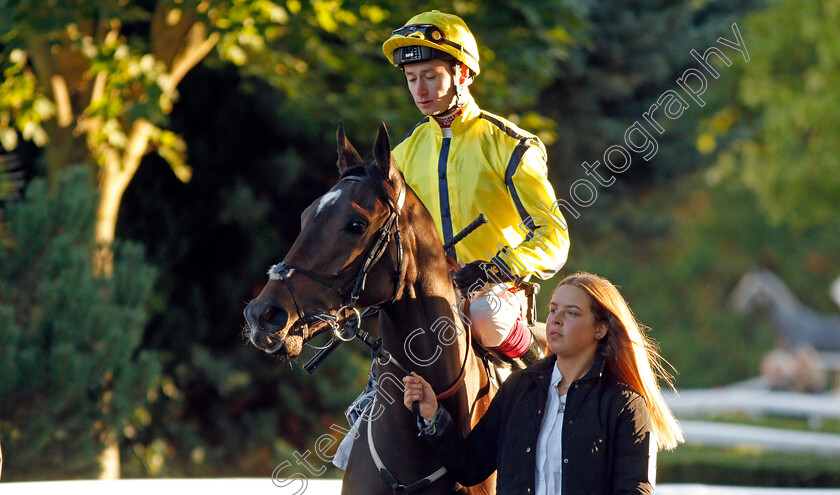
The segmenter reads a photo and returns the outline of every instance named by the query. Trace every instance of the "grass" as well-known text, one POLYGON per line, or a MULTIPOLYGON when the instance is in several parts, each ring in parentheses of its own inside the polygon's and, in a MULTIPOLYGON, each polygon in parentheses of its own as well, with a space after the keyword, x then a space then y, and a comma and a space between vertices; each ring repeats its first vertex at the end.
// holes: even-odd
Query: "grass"
MULTIPOLYGON (((657 478, 659 483, 697 483, 719 485, 782 487, 835 488, 840 486, 840 463, 835 457, 807 454, 783 453, 744 448, 729 448, 689 445, 681 445, 674 452, 660 452, 657 465, 658 473, 657 478)), ((840 434, 840 419, 826 419, 816 428, 812 428, 804 417, 764 416, 758 417, 746 414, 720 414, 698 418, 679 418, 683 420, 696 419, 732 424, 741 424, 787 430, 840 434)))
POLYGON ((661 452, 658 457, 657 470, 657 479, 659 483, 696 483, 721 485, 779 487, 798 487, 827 488, 840 486, 840 463, 835 457, 798 454, 789 454, 746 449, 706 447, 687 445, 683 445, 671 452, 661 452))

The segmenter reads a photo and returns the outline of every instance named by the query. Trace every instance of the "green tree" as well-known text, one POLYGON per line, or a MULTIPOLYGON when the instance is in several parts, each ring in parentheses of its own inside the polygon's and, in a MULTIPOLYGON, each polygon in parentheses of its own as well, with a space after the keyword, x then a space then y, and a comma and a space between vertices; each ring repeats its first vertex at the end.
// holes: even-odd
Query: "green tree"
POLYGON ((139 350, 148 312, 147 307, 156 271, 145 262, 142 250, 136 244, 117 245, 113 277, 94 277, 92 268, 93 230, 96 207, 96 191, 87 168, 74 168, 58 173, 51 191, 43 178, 31 182, 22 201, 8 203, 5 208, 10 243, 0 248, 0 398, 0 438, 6 453, 6 476, 15 479, 85 477, 98 475, 102 450, 122 435, 132 413, 143 405, 160 369, 155 354, 139 350))
MULTIPOLYGON (((598 187, 597 201, 589 208, 580 208, 580 221, 567 214, 573 238, 571 260, 576 254, 575 241, 587 236, 596 239, 622 221, 625 215, 616 216, 615 204, 628 195, 638 200, 680 176, 709 167, 712 161, 696 149, 696 121, 706 113, 695 102, 689 101, 690 107, 677 119, 663 118, 661 108, 657 114, 663 128, 662 133, 656 132, 643 116, 666 90, 682 91, 676 82, 688 68, 699 67, 689 52, 693 49, 702 53, 721 36, 732 39, 732 25, 758 4, 755 0, 650 2, 639 0, 623 2, 620 7, 608 0, 581 2, 583 27, 580 41, 574 45, 559 66, 560 74, 542 93, 540 102, 545 114, 555 122, 556 141, 548 148, 551 176, 559 198, 570 200, 569 186, 580 178, 596 181, 585 173, 581 163, 602 163, 597 172, 607 179, 615 175, 615 182, 607 187, 598 187), (626 146, 624 134, 634 122, 639 122, 657 140, 657 153, 645 160, 641 153, 632 153, 631 167, 621 174, 611 174, 604 165, 604 153, 613 145, 626 146)), ((708 80, 707 107, 717 106, 711 99, 712 93, 736 77, 734 67, 720 69, 721 78, 708 80)), ((653 224, 650 229, 640 234, 655 238, 659 233, 653 224)), ((733 66, 744 65, 743 58, 733 58, 733 66)))
POLYGON ((4 48, 2 64, 4 79, 0 106, 3 146, 8 150, 16 147, 17 130, 40 146, 47 145, 46 163, 52 177, 72 163, 90 161, 100 165, 100 204, 97 215, 96 239, 103 249, 99 264, 106 273, 111 271, 110 251, 120 197, 150 145, 157 144, 163 153, 171 157, 175 170, 185 177, 188 173, 181 161, 177 140, 154 123, 171 105, 179 79, 212 45, 201 25, 195 30, 189 16, 180 18, 176 9, 159 9, 149 30, 153 56, 138 48, 120 33, 124 23, 140 17, 140 8, 108 2, 63 2, 48 4, 41 2, 5 2, 0 35, 4 48))
MULTIPOLYGON (((631 13, 605 8, 594 10, 589 19, 601 27, 590 36, 596 47, 572 52, 572 70, 570 80, 562 79, 554 86, 571 95, 562 108, 569 119, 560 122, 558 143, 570 144, 565 151, 577 161, 597 159, 609 145, 623 142, 622 132, 666 89, 674 89, 677 76, 697 62, 687 56, 691 47, 699 51, 731 32, 730 25, 736 20, 750 52, 749 63, 741 59, 728 68, 721 66, 721 79, 709 80, 707 105, 701 113, 696 106, 665 130, 658 154, 647 164, 634 156, 634 165, 593 207, 570 225, 575 240, 566 270, 579 268, 605 274, 621 286, 639 318, 652 327, 652 335, 661 342, 663 354, 678 369, 677 388, 718 386, 756 376, 762 355, 774 345, 774 330, 771 322, 738 316, 729 308, 728 295, 743 274, 758 265, 775 271, 807 305, 824 312, 835 311, 826 290, 840 263, 838 237, 826 235, 825 220, 815 221, 828 196, 814 184, 833 179, 813 174, 823 163, 805 164, 806 143, 793 134, 766 140, 768 120, 779 119, 793 126, 798 102, 811 101, 801 76, 810 62, 796 61, 801 53, 812 53, 809 43, 793 42, 800 34, 823 24, 818 5, 795 4, 749 13, 752 2, 722 5, 718 2, 688 2, 661 9, 651 5, 631 13), (811 215, 809 223, 772 223, 770 206, 780 202, 754 193, 774 180, 785 184, 785 194, 803 200, 799 213, 811 215), (800 156, 784 165, 775 158, 762 162, 745 160, 745 152, 768 145, 767 151, 781 145, 800 156), (658 13, 680 22, 637 22, 658 13), (723 158, 703 154, 715 145, 724 149, 723 158), (630 35, 647 27, 655 36, 630 35), (809 193, 816 203, 811 211, 804 202, 809 193), (752 108, 743 102, 759 98, 762 104, 752 108), (812 176, 802 177, 795 167, 805 167, 812 176), (758 19, 765 23, 763 31, 753 28, 758 19), (573 128, 583 134, 575 142, 573 128), (777 93, 761 93, 771 86, 777 93), (587 93, 587 86, 601 89, 587 93)), ((831 127, 827 125, 819 131, 828 137, 831 127)), ((829 115, 829 99, 823 113, 806 115, 829 115)), ((791 220, 790 213, 776 219, 791 220)))
POLYGON ((748 17, 746 35, 752 47, 750 63, 742 69, 737 85, 731 95, 734 102, 701 127, 702 137, 711 140, 720 139, 722 149, 713 177, 717 182, 734 179, 743 182, 757 195, 760 205, 774 220, 800 228, 818 225, 836 226, 840 210, 836 195, 840 187, 840 115, 836 110, 840 104, 840 6, 836 0, 805 2, 787 0, 771 2, 771 8, 748 17))

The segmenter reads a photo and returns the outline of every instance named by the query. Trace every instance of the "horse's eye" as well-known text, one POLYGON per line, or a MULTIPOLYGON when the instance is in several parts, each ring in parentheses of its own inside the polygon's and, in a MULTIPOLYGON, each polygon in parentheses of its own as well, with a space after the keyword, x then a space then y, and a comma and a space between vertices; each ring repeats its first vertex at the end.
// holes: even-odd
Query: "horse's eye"
POLYGON ((365 222, 358 220, 352 220, 347 224, 346 229, 349 232, 353 234, 361 234, 365 231, 367 226, 365 222))

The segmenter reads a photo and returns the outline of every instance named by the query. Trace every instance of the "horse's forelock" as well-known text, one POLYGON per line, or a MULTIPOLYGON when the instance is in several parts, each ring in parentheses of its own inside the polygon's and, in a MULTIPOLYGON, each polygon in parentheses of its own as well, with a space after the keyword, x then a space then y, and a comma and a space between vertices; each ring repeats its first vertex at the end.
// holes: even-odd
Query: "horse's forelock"
POLYGON ((392 185, 390 179, 384 175, 380 168, 374 163, 369 162, 350 166, 340 175, 340 180, 350 177, 369 177, 372 179, 369 183, 375 188, 378 194, 392 204, 397 204, 397 192, 392 185))
POLYGON ((371 164, 367 163, 363 163, 359 164, 356 164, 349 167, 344 170, 340 177, 340 180, 350 176, 362 176, 369 175, 366 169, 371 164))

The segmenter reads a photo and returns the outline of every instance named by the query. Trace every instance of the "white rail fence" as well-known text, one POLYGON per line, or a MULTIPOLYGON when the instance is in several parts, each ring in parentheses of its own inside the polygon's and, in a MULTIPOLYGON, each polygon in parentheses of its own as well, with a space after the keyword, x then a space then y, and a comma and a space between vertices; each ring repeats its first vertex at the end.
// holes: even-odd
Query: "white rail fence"
MULTIPOLYGON (((678 395, 671 393, 664 393, 665 398, 675 415, 680 419, 688 443, 730 447, 750 447, 771 451, 809 453, 831 456, 840 456, 840 435, 834 434, 771 428, 706 421, 722 414, 741 415, 754 419, 775 416, 781 416, 805 419, 811 429, 820 428, 826 420, 840 420, 840 391, 826 394, 811 394, 771 390, 758 378, 726 387, 697 390, 681 390, 678 395)), ((831 369, 837 368, 840 363, 831 362, 831 369)))
POLYGON ((765 416, 786 416, 806 419, 812 428, 819 428, 825 419, 840 419, 840 397, 832 394, 812 394, 776 391, 765 389, 730 386, 732 387, 696 390, 680 390, 678 397, 671 393, 664 394, 667 402, 677 417, 706 417, 724 413, 739 413, 758 418, 765 416))

